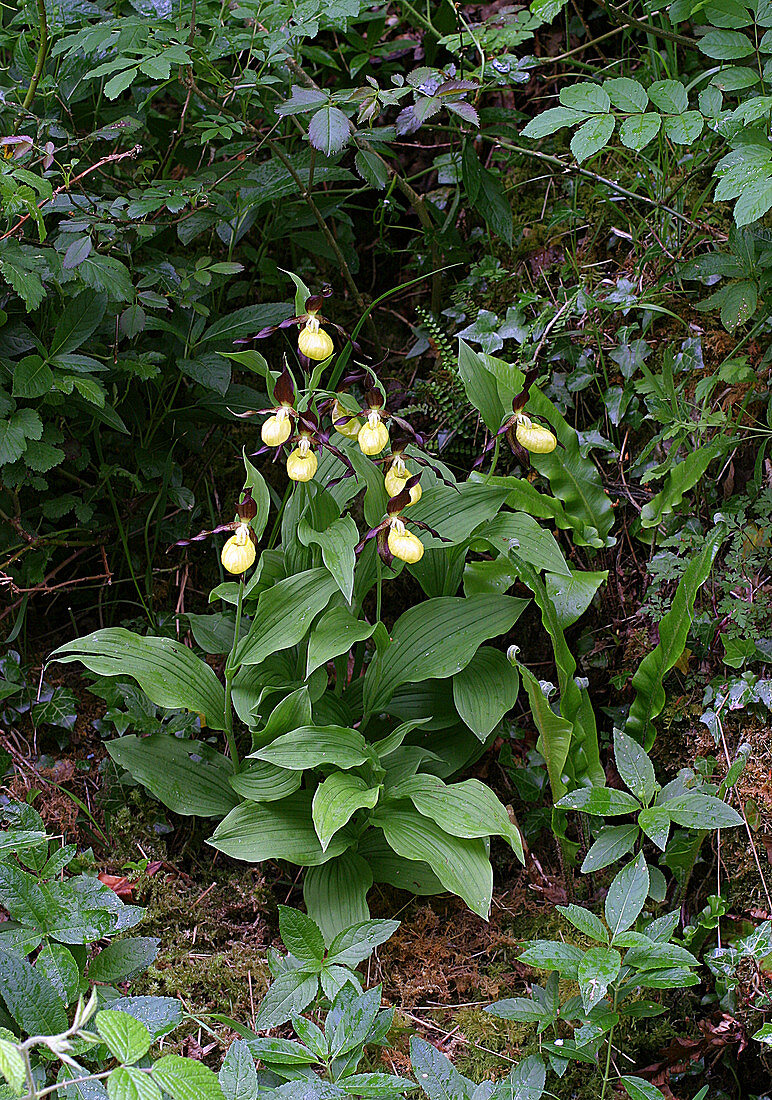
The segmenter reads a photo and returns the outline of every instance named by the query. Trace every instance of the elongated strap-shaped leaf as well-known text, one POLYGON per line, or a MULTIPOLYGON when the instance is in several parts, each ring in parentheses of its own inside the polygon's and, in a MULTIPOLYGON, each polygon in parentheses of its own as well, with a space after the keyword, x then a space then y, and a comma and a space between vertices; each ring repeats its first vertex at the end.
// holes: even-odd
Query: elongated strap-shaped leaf
POLYGON ((459 715, 480 740, 484 742, 506 713, 515 705, 519 687, 519 677, 516 669, 502 652, 488 646, 481 646, 467 666, 453 677, 453 697, 459 715))
POLYGON ((466 839, 449 835, 434 822, 406 804, 390 804, 375 812, 372 820, 383 832, 389 846, 404 859, 428 862, 445 888, 461 897, 473 911, 487 920, 490 908, 493 883, 492 870, 485 846, 481 839, 466 839))
POLYGON ((542 623, 549 634, 552 642, 558 676, 561 716, 570 724, 574 743, 570 759, 569 773, 577 779, 590 778, 593 783, 600 784, 605 783, 605 775, 600 764, 596 720, 586 687, 580 687, 575 678, 576 663, 570 648, 567 644, 556 608, 549 596, 545 583, 533 567, 522 560, 516 552, 510 552, 510 558, 517 567, 521 577, 531 589, 542 614, 542 623))
POLYGON ((478 780, 471 779, 455 784, 446 784, 438 776, 428 775, 413 775, 388 792, 391 799, 409 798, 420 813, 430 818, 451 835, 466 838, 476 838, 494 835, 503 836, 522 861, 524 857, 521 837, 505 808, 490 788, 478 780))
POLYGON ((659 624, 659 641, 655 649, 644 657, 631 681, 636 692, 625 727, 625 732, 649 750, 655 736, 652 722, 661 711, 666 701, 664 679, 683 653, 692 619, 697 593, 709 574, 714 560, 727 532, 725 525, 720 524, 708 535, 702 548, 689 563, 679 583, 670 609, 659 624))
POLYGON ((299 771, 325 764, 333 764, 345 769, 359 766, 375 756, 360 733, 350 728, 338 726, 309 726, 300 727, 290 733, 283 735, 251 754, 251 759, 264 760, 284 768, 299 771))
POLYGON ((268 803, 245 802, 235 807, 218 826, 208 843, 232 857, 255 863, 268 859, 281 858, 302 866, 315 866, 339 855, 349 846, 351 839, 344 831, 338 832, 324 851, 313 827, 310 791, 299 791, 280 801, 268 803))
POLYGON ((304 877, 303 894, 308 914, 317 924, 324 934, 325 941, 329 944, 343 931, 355 925, 368 920, 370 915, 366 898, 373 881, 373 873, 368 863, 359 855, 349 850, 321 865, 307 869, 304 877))
POLYGON ((615 540, 610 534, 615 521, 611 501, 602 484, 598 470, 590 458, 581 455, 577 433, 568 424, 552 402, 539 391, 532 388, 527 407, 528 412, 546 418, 563 446, 548 454, 531 455, 533 466, 547 477, 554 495, 563 501, 568 516, 572 519, 575 541, 580 545, 588 545, 600 548, 613 545, 615 540))
POLYGON ((566 793, 567 789, 563 776, 570 746, 573 727, 571 723, 554 712, 550 707, 541 685, 534 675, 525 666, 519 665, 522 681, 528 695, 530 708, 539 736, 538 748, 546 761, 553 801, 556 802, 566 793))
POLYGON ((707 470, 710 463, 730 445, 731 441, 730 437, 718 437, 709 444, 691 452, 679 463, 670 470, 659 493, 643 507, 640 518, 642 528, 658 527, 664 517, 680 504, 685 494, 697 485, 707 470))
POLYGON ((326 850, 334 834, 346 824, 358 809, 374 807, 379 798, 379 787, 371 787, 359 776, 343 771, 334 772, 319 784, 313 798, 312 809, 313 822, 322 847, 326 850))
POLYGON ((159 798, 162 803, 176 813, 206 817, 224 817, 239 801, 230 783, 233 776, 233 765, 225 756, 214 751, 210 745, 196 741, 181 739, 167 733, 158 733, 145 738, 128 735, 108 743, 107 748, 112 758, 139 782, 159 798))
POLYGON ((212 669, 186 647, 171 639, 159 637, 143 637, 121 627, 102 629, 62 645, 51 655, 51 659, 64 663, 79 661, 92 672, 107 676, 126 676, 134 678, 155 705, 167 708, 183 708, 203 714, 210 729, 224 730, 224 689, 212 669))
POLYGON ((391 644, 371 662, 364 680, 364 700, 366 712, 371 713, 384 707, 400 685, 435 678, 445 678, 459 671, 467 665, 482 642, 505 633, 512 627, 527 604, 526 601, 503 595, 481 594, 468 597, 442 597, 426 601, 407 610, 394 625, 391 644))
POLYGON ((244 665, 257 665, 271 654, 297 644, 305 635, 314 617, 327 606, 332 595, 337 589, 336 581, 326 568, 318 568, 295 574, 277 583, 260 595, 250 631, 240 644, 237 651, 237 663, 244 665))
POLYGON ((338 587, 349 604, 352 599, 354 582, 355 548, 359 541, 359 531, 351 515, 335 519, 323 530, 317 530, 312 527, 307 516, 303 516, 298 528, 298 536, 305 545, 314 543, 320 546, 325 566, 333 576, 338 587))

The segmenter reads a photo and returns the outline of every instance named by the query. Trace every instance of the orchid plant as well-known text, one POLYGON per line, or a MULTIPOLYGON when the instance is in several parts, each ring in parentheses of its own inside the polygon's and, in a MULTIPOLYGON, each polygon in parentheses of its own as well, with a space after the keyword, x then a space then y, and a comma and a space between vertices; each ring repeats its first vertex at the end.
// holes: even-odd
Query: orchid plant
MULTIPOLYGON (((201 738, 124 735, 107 745, 112 758, 174 812, 219 819, 209 843, 231 857, 257 863, 276 858, 305 867, 304 894, 307 910, 329 936, 368 916, 367 893, 375 881, 423 894, 451 891, 486 918, 494 888, 488 841, 499 835, 522 860, 522 842, 512 813, 482 781, 458 778, 502 730, 523 681, 560 792, 601 780, 594 729, 580 728, 582 690, 569 678, 561 682, 561 717, 551 710, 538 680, 517 658, 517 623, 529 600, 507 592, 519 579, 532 589, 556 648, 564 626, 587 606, 604 575, 593 574, 590 583, 568 565, 553 533, 535 517, 573 516, 573 499, 555 482, 565 501, 538 492, 526 478, 474 474, 460 482, 387 402, 371 365, 347 368, 354 345, 317 361, 301 326, 297 367, 274 370, 257 350, 233 352, 233 359, 263 374, 268 392, 260 433, 260 445, 245 460, 245 481, 233 521, 178 544, 181 548, 222 531, 231 532, 220 557, 233 579, 214 587, 211 614, 187 616, 193 639, 211 663, 177 641, 110 627, 69 642, 52 655, 58 661, 79 661, 96 674, 133 677, 157 706, 187 708, 201 717, 201 738), (284 458, 288 487, 267 538, 272 503, 259 465, 284 458), (395 604, 393 581, 406 569, 426 597, 405 609, 395 604), (561 589, 573 591, 570 615, 560 602, 561 589), (572 720, 580 746, 570 755, 572 720)), ((494 369, 521 405, 535 398, 534 379, 504 362, 479 360, 475 380, 494 369)), ((577 462, 571 429, 544 397, 537 412, 558 430, 566 463, 577 462)), ((485 418, 495 439, 513 417, 493 412, 486 397, 485 418)), ((307 326, 307 309, 290 322, 307 326)))

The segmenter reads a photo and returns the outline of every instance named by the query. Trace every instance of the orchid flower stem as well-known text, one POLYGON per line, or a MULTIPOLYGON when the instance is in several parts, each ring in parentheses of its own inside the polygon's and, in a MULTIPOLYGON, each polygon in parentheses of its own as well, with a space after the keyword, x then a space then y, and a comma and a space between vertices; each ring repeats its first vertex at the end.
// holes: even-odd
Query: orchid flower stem
POLYGON ((494 475, 498 460, 500 451, 500 437, 497 437, 495 443, 491 466, 490 470, 485 480, 486 485, 491 479, 494 475))
POLYGON ((244 582, 242 576, 238 583, 238 593, 233 642, 227 661, 225 669, 225 708, 224 715, 225 733, 234 773, 239 773, 240 765, 233 727, 233 714, 232 697, 233 681, 238 670, 235 659, 239 640, 243 604, 244 582))
POLYGON ((376 554, 377 585, 376 590, 376 622, 380 622, 381 618, 382 600, 382 562, 379 554, 376 554))

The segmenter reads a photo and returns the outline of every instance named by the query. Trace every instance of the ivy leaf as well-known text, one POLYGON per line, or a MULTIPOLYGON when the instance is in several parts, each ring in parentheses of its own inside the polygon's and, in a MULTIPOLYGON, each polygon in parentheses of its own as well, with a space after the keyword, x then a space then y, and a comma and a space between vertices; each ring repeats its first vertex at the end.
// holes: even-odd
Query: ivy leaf
POLYGON ((352 133, 352 125, 346 115, 337 107, 327 106, 322 108, 314 114, 310 121, 308 129, 308 137, 312 146, 328 157, 340 152, 349 141, 352 133))

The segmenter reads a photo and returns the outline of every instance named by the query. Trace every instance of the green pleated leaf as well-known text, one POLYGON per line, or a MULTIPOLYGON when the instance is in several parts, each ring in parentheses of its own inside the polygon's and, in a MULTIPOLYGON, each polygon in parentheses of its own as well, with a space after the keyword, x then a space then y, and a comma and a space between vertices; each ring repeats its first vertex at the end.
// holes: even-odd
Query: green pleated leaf
POLYGON ((250 631, 240 644, 237 651, 237 663, 244 665, 257 665, 271 654, 297 644, 305 635, 314 617, 325 608, 339 586, 326 568, 318 568, 295 574, 277 583, 260 595, 250 631))
POLYGON ((230 782, 234 790, 244 798, 259 802, 275 801, 293 793, 302 785, 302 772, 279 767, 265 761, 247 760, 240 772, 230 777, 230 782))
POLYGON ((180 708, 203 714, 209 727, 215 730, 224 730, 224 690, 212 669, 189 649, 172 639, 157 637, 144 637, 122 628, 107 628, 67 643, 55 650, 50 659, 65 663, 79 661, 91 671, 104 676, 128 676, 134 678, 155 705, 171 709, 180 708))
POLYGON ((369 624, 354 617, 346 608, 332 607, 322 615, 309 636, 306 675, 309 676, 314 670, 335 657, 348 652, 357 642, 364 641, 372 635, 376 624, 369 624))
POLYGON ((426 548, 445 548, 465 541, 475 529, 491 520, 504 504, 509 494, 506 489, 481 483, 466 482, 456 488, 439 483, 424 491, 419 502, 411 506, 407 516, 425 523, 450 542, 444 542, 427 532, 420 532, 420 537, 426 548))
POLYGON ((308 869, 304 877, 303 894, 307 912, 322 930, 327 944, 346 930, 369 919, 369 911, 366 898, 373 881, 373 872, 368 863, 359 855, 349 850, 323 864, 308 869))
POLYGON ((314 795, 312 806, 312 814, 315 828, 323 849, 326 849, 335 833, 346 824, 358 809, 375 807, 379 796, 379 787, 371 787, 359 776, 344 772, 332 772, 318 787, 314 795))
POLYGON ((237 804, 238 800, 231 785, 233 770, 231 761, 207 743, 178 738, 171 734, 159 733, 146 738, 128 735, 107 744, 107 749, 113 759, 139 782, 159 798, 163 804, 177 813, 205 817, 222 817, 237 804))
POLYGON ((333 837, 327 849, 323 850, 315 831, 312 818, 311 791, 299 791, 280 801, 267 803, 245 802, 234 808, 219 825, 208 843, 230 856, 250 862, 258 862, 273 858, 282 858, 302 866, 315 866, 342 853, 349 846, 351 838, 341 831, 333 837))
POLYGON ((346 769, 358 766, 372 758, 372 750, 359 732, 350 728, 333 725, 327 726, 309 726, 301 727, 277 738, 272 743, 251 753, 250 759, 263 760, 284 768, 299 771, 325 764, 333 764, 346 769))
POLYGON ((467 839, 451 836, 430 819, 407 807, 400 808, 395 804, 378 810, 372 820, 383 832, 389 846, 401 857, 429 863, 445 888, 461 897, 474 912, 487 920, 491 902, 493 882, 491 865, 483 841, 479 839, 467 839))
POLYGON ((469 597, 441 597, 425 601, 407 610, 395 623, 388 648, 371 662, 364 680, 364 700, 366 711, 373 712, 384 707, 400 685, 435 678, 445 678, 458 672, 467 665, 482 642, 505 633, 512 627, 528 602, 507 596, 482 594, 469 597))
POLYGON ((481 741, 485 741, 507 712, 515 705, 519 687, 519 676, 516 669, 501 651, 482 645, 465 668, 453 677, 453 696, 456 709, 463 720, 481 741))

